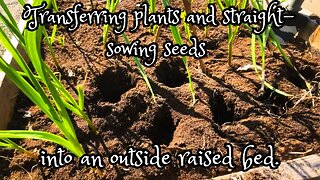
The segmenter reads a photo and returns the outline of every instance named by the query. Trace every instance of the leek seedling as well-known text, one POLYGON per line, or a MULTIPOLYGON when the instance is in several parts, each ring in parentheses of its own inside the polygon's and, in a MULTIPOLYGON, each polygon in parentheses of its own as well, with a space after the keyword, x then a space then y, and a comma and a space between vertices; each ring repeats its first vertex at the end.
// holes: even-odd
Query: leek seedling
MULTIPOLYGON (((256 40, 257 38, 260 46, 260 50, 265 52, 266 44, 268 37, 272 30, 271 27, 271 25, 269 25, 266 32, 262 32, 265 34, 262 36, 255 35, 253 32, 251 35, 251 58, 254 69, 259 79, 262 83, 261 89, 262 87, 262 90, 264 86, 273 91, 281 95, 288 97, 293 97, 293 95, 289 94, 278 89, 274 87, 269 83, 265 80, 265 73, 260 73, 263 75, 260 75, 257 64, 256 59, 256 40), (261 38, 262 37, 266 40, 262 40, 261 38)), ((265 71, 265 60, 262 60, 262 65, 263 63, 261 70, 262 72, 265 71)), ((244 24, 244 26, 252 32, 252 28, 247 24, 244 24)), ((265 53, 263 53, 261 54, 262 58, 260 59, 265 59, 265 53)))
MULTIPOLYGON (((46 140, 54 142, 59 144, 67 148, 72 152, 78 156, 81 156, 84 152, 81 146, 76 138, 75 132, 68 115, 54 86, 49 82, 49 78, 47 74, 41 71, 43 77, 48 85, 48 91, 52 93, 52 98, 54 99, 56 107, 46 94, 44 89, 41 86, 34 75, 29 68, 19 52, 14 48, 6 35, 0 27, 0 39, 1 43, 12 55, 15 60, 22 70, 27 76, 31 83, 31 84, 16 70, 11 66, 0 56, 0 68, 12 82, 38 106, 58 127, 67 139, 65 139, 59 136, 48 133, 35 131, 28 131, 24 130, 20 131, 6 130, 0 130, 0 139, 21 138, 32 138, 46 140)), ((30 58, 30 59, 34 59, 39 60, 35 55, 30 53, 30 49, 36 46, 29 47, 30 45, 26 37, 26 49, 30 58)), ((42 68, 45 66, 43 62, 37 62, 37 69, 42 68)), ((34 33, 40 33, 35 31, 34 33)))
POLYGON ((61 47, 65 47, 65 36, 61 35, 59 37, 59 43, 63 46, 61 47))
MULTIPOLYGON (((208 35, 208 30, 209 26, 205 26, 205 37, 209 36, 208 35)), ((208 5, 213 3, 214 0, 208 0, 208 5)), ((206 10, 206 14, 209 14, 209 7, 207 6, 206 10)))
MULTIPOLYGON (((157 42, 160 35, 161 30, 161 26, 155 25, 154 24, 153 28, 151 28, 152 33, 154 34, 154 38, 153 42, 157 42)), ((156 13, 156 1, 154 0, 149 0, 150 8, 150 13, 156 13)))
MULTIPOLYGON (((281 95, 289 97, 292 97, 293 95, 286 93, 278 89, 273 87, 272 85, 267 82, 266 81, 263 76, 260 75, 257 67, 256 60, 256 47, 255 49, 256 37, 259 40, 260 48, 265 47, 265 44, 264 47, 261 38, 257 36, 253 33, 252 32, 251 45, 251 56, 252 62, 254 69, 257 74, 258 78, 262 81, 263 84, 262 87, 265 86, 271 90, 281 95)), ((264 71, 263 69, 262 67, 262 71, 264 71)))
MULTIPOLYGON (((85 120, 96 135, 96 129, 93 125, 91 121, 85 113, 79 106, 78 104, 71 95, 65 88, 50 69, 50 68, 46 66, 46 70, 48 70, 48 72, 47 72, 50 76, 51 80, 58 90, 63 100, 63 102, 68 109, 77 115, 85 120)), ((50 43, 47 32, 46 32, 45 28, 40 28, 38 29, 42 29, 42 33, 44 34, 46 38, 43 38, 47 41, 45 41, 49 46, 50 48, 50 43)), ((55 9, 58 10, 55 0, 50 1, 50 2, 55 9)), ((54 56, 53 50, 51 45, 51 49, 53 54, 54 56)), ((43 2, 40 0, 38 0, 39 3, 43 2)), ((38 78, 41 81, 44 79, 38 78)), ((39 54, 40 59, 41 58, 41 54, 39 54)), ((63 45, 64 43, 64 38, 63 40, 63 45)), ((38 44, 35 45, 39 45, 39 42, 38 44)), ((79 93, 78 96, 80 96, 79 93)))
MULTIPOLYGON (((152 13, 156 13, 156 0, 148 0, 149 6, 149 13, 151 14, 152 13)), ((156 34, 157 32, 158 27, 157 29, 158 26, 157 25, 153 25, 152 27, 151 25, 151 30, 153 34, 156 34)))
MULTIPOLYGON (((50 48, 52 48, 52 44, 54 43, 56 35, 57 29, 57 25, 54 25, 52 31, 51 37, 50 38, 49 45, 51 45, 50 48)), ((54 13, 58 12, 58 7, 56 1, 57 0, 52 0, 52 5, 54 13)))
POLYGON ((52 31, 51 36, 49 42, 51 46, 52 46, 52 45, 55 41, 57 29, 57 25, 54 25, 52 31))
MULTIPOLYGON (((42 29, 44 30, 43 35, 44 33, 45 38, 44 38, 47 45, 48 45, 50 54, 52 57, 54 63, 56 67, 60 69, 60 67, 54 52, 53 46, 52 45, 55 40, 55 38, 57 30, 57 25, 54 25, 53 28, 52 33, 50 38, 48 34, 47 35, 46 29, 42 29)), ((58 8, 56 2, 56 0, 52 0, 52 4, 53 10, 54 12, 58 12, 58 8)))
MULTIPOLYGON (((110 13, 114 13, 119 3, 119 0, 106 0, 106 4, 105 8, 108 10, 109 10, 110 13)), ((107 41, 107 37, 109 32, 110 27, 108 23, 107 25, 104 25, 103 28, 103 44, 105 48, 105 46, 107 41)))
POLYGON ((45 29, 42 31, 44 31, 43 33, 45 37, 44 36, 45 41, 49 48, 50 56, 51 54, 54 63, 56 67, 60 69, 60 67, 56 57, 55 54, 52 44, 53 44, 55 35, 56 27, 56 25, 54 25, 53 31, 54 33, 50 38, 45 29))
MULTIPOLYGON (((190 37, 191 39, 192 34, 191 36, 190 28, 189 24, 184 21, 183 22, 184 30, 186 34, 189 41, 190 42, 191 42, 190 37)), ((187 14, 186 11, 183 11, 181 14, 181 18, 184 19, 185 19, 187 14)))
MULTIPOLYGON (((0 27, 0 42, 11 54, 13 58, 21 70, 16 70, 1 57, 0 58, 0 70, 4 72, 7 78, 11 80, 29 99, 35 103, 58 128, 63 136, 59 136, 51 133, 39 131, 17 130, 0 130, 0 139, 5 142, 0 144, 4 146, 19 149, 6 139, 19 139, 28 138, 49 141, 56 143, 66 148, 80 158, 84 153, 84 150, 78 140, 71 120, 68 114, 67 109, 86 120, 89 126, 96 132, 95 128, 89 118, 83 111, 83 93, 80 87, 79 89, 79 102, 76 102, 73 98, 50 69, 44 62, 41 56, 41 52, 40 48, 42 36, 45 31, 44 27, 40 26, 36 31, 25 31, 23 37, 20 31, 10 30, 11 32, 20 33, 15 35, 28 56, 37 75, 33 74, 27 63, 20 53, 11 43, 6 33, 0 27)), ((33 5, 40 5, 44 0, 34 0, 33 5)), ((9 21, 12 26, 6 26, 15 28, 14 23, 9 21)), ((48 4, 52 4, 52 1, 47 1, 48 4)))
POLYGON ((0 5, 4 12, 4 14, 3 15, 0 11, 0 20, 4 25, 16 38, 24 44, 25 43, 24 40, 23 36, 20 32, 18 25, 12 15, 7 6, 4 2, 3 0, 0 0, 0 5))
MULTIPOLYGON (((228 63, 230 67, 232 63, 233 49, 233 45, 236 35, 238 34, 239 26, 234 26, 230 24, 229 26, 228 24, 228 63)), ((217 3, 220 10, 222 11, 226 8, 233 6, 238 6, 239 9, 245 9, 247 4, 247 0, 224 0, 225 6, 223 5, 222 0, 217 0, 217 3)))
MULTIPOLYGON (((134 61, 136 64, 140 73, 145 81, 147 86, 148 87, 152 97, 154 103, 155 102, 156 102, 154 93, 148 78, 139 59, 139 58, 134 56, 133 59, 134 57, 134 61)), ((124 32, 122 35, 122 36, 124 39, 126 44, 130 44, 130 42, 126 35, 125 34, 124 32)))
POLYGON ((161 26, 157 26, 155 33, 153 42, 157 42, 160 35, 161 26))
MULTIPOLYGON (((251 40, 251 57, 253 66, 256 73, 258 77, 261 82, 261 88, 263 91, 265 86, 266 87, 275 92, 281 95, 288 97, 292 97, 294 95, 289 94, 278 89, 274 87, 265 80, 265 71, 266 67, 265 56, 265 52, 267 44, 268 39, 271 31, 272 31, 271 26, 273 25, 268 25, 265 31, 260 35, 256 35, 253 33, 252 33, 251 40), (255 43, 256 45, 256 40, 257 38, 260 47, 261 63, 261 74, 260 76, 259 72, 256 60, 256 48, 255 43)), ((252 32, 252 28, 249 25, 245 24, 243 25, 250 30, 252 32)))
MULTIPOLYGON (((262 66, 262 71, 261 76, 262 84, 261 89, 264 89, 265 73, 265 52, 267 41, 268 43, 269 36, 270 34, 271 40, 274 44, 275 44, 277 49, 279 50, 282 55, 284 59, 286 64, 296 72, 299 77, 303 80, 306 86, 309 90, 312 88, 311 86, 303 76, 299 73, 297 69, 292 63, 288 56, 285 53, 281 45, 275 35, 271 27, 271 25, 268 25, 268 26, 265 32, 264 32, 259 36, 257 36, 258 41, 260 45, 261 56, 262 60, 261 62, 262 66)), ((263 2, 254 0, 251 0, 251 3, 256 10, 257 8, 260 12, 261 11, 264 9, 263 6, 263 2)), ((252 30, 251 27, 250 30, 252 30)))
MULTIPOLYGON (((265 74, 265 67, 266 69, 265 62, 265 52, 270 31, 271 31, 271 24, 269 24, 264 32, 262 32, 262 34, 258 36, 257 37, 260 46, 261 62, 261 82, 262 80, 261 86, 261 90, 264 90, 265 74)), ((254 8, 260 11, 261 11, 264 9, 263 6, 263 2, 259 1, 253 1, 251 0, 251 4, 252 3, 254 8)), ((254 65, 256 64, 255 62, 254 65)))
POLYGON ((2 147, 10 149, 15 149, 27 155, 32 158, 37 159, 38 157, 32 153, 28 151, 22 147, 18 145, 14 142, 9 139, 5 138, 2 138, 0 141, 0 147, 2 147))
POLYGON ((150 13, 155 13, 156 11, 156 0, 148 0, 149 4, 149 7, 150 13))
MULTIPOLYGON (((183 0, 184 7, 187 14, 193 13, 192 12, 192 10, 191 5, 193 1, 191 0, 183 0)), ((206 70, 204 61, 201 59, 199 59, 200 67, 202 72, 205 73, 206 73, 206 70)), ((192 36, 198 37, 197 36, 197 32, 195 28, 196 27, 191 25, 189 26, 192 36)))
MULTIPOLYGON (((65 45, 65 36, 63 35, 56 35, 57 31, 57 27, 58 26, 54 25, 52 31, 50 39, 47 43, 49 47, 50 53, 53 52, 53 48, 52 46, 55 41, 59 41, 57 42, 64 47, 65 45)), ((50 54, 52 55, 53 59, 55 59, 55 55, 54 53, 50 54)))
POLYGON ((310 89, 311 91, 312 88, 311 84, 307 81, 301 73, 299 73, 298 69, 293 65, 290 59, 286 54, 277 38, 273 30, 270 31, 270 36, 272 40, 272 41, 276 46, 276 47, 280 52, 285 61, 286 64, 296 72, 299 77, 300 78, 304 81, 305 85, 309 91, 310 89))
MULTIPOLYGON (((182 59, 187 72, 188 79, 189 83, 189 87, 192 97, 193 104, 195 104, 196 101, 194 87, 193 89, 193 84, 191 76, 191 73, 188 66, 188 62, 186 56, 183 56, 182 59)), ((177 27, 178 26, 172 26, 171 24, 170 28, 173 36, 173 38, 176 44, 182 45, 183 43, 180 33, 177 27)), ((170 6, 169 5, 169 0, 162 0, 164 7, 170 6)))

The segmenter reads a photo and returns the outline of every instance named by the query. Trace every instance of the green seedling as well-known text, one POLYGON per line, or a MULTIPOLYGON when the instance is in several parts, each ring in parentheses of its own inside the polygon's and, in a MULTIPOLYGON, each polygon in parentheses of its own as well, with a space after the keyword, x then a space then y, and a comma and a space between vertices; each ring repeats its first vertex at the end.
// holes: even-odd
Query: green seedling
POLYGON ((148 0, 150 13, 155 13, 156 11, 156 0, 148 0))
MULTIPOLYGON (((23 44, 22 46, 24 47, 24 43, 25 43, 23 35, 20 33, 18 25, 12 15, 7 6, 4 2, 3 0, 0 0, 0 5, 4 12, 4 14, 3 15, 0 11, 0 20, 9 31, 14 35, 16 39, 23 44)), ((7 138, 0 138, 0 147, 10 148, 12 149, 16 149, 30 156, 31 157, 36 157, 35 155, 18 145, 14 142, 7 138)), ((20 0, 19 2, 22 6, 24 3, 24 2, 20 0)), ((1 70, 0 68, 0 72, 4 72, 1 70)))
MULTIPOLYGON (((119 0, 106 0, 106 4, 105 8, 108 10, 109 10, 110 13, 114 13, 115 12, 117 7, 119 3, 119 0)), ((106 25, 104 25, 103 28, 103 43, 104 47, 106 46, 108 34, 109 33, 110 25, 108 24, 106 25)))
MULTIPOLYGON (((20 41, 24 43, 25 43, 24 40, 23 36, 20 32, 18 26, 18 25, 13 17, 6 4, 3 0, 0 0, 0 5, 4 12, 4 15, 1 11, 0 14, 0 20, 4 25, 15 37, 16 38, 20 41)), ((22 2, 18 1, 21 3, 24 3, 22 2)))
MULTIPOLYGON (((187 14, 193 13, 192 12, 192 10, 191 5, 193 1, 194 0, 183 0, 184 7, 187 14)), ((201 71, 204 73, 206 73, 206 70, 204 61, 201 59, 199 59, 200 67, 201 71)), ((197 32, 195 28, 195 26, 191 26, 193 25, 189 26, 190 31, 192 35, 193 36, 197 37, 197 32)))
MULTIPOLYGON (((195 91, 193 85, 192 79, 191 77, 191 73, 188 66, 188 61, 185 55, 184 57, 183 55, 182 59, 187 72, 188 79, 189 83, 189 87, 192 97, 192 104, 195 104, 196 100, 195 95, 195 91)), ((173 38, 176 44, 182 45, 183 43, 181 36, 181 35, 177 26, 172 26, 171 24, 170 29, 172 33, 173 38)), ((162 0, 164 7, 166 7, 170 5, 169 0, 162 0)))
MULTIPOLYGON (((228 65, 231 66, 232 64, 233 51, 233 47, 234 41, 238 32, 240 26, 236 26, 229 24, 231 25, 228 25, 228 61, 228 65)), ((217 3, 220 10, 222 11, 226 8, 233 6, 237 6, 239 10, 240 9, 245 9, 247 4, 247 0, 217 0, 217 3), (224 3, 225 5, 222 4, 224 3)))
POLYGON ((59 41, 58 42, 63 48, 65 45, 65 36, 63 35, 56 35, 57 31, 57 27, 58 26, 54 25, 52 31, 49 43, 51 44, 48 44, 50 48, 50 52, 51 52, 51 48, 53 53, 53 49, 52 46, 55 41, 59 41))
MULTIPOLYGON (((258 36, 257 37, 260 46, 261 64, 261 82, 262 80, 261 86, 261 90, 264 90, 265 74, 266 65, 265 58, 266 50, 269 37, 269 34, 271 30, 271 24, 269 24, 264 32, 262 32, 262 34, 258 36)), ((264 10, 263 9, 263 2, 259 1, 253 1, 251 0, 251 4, 252 3, 254 8, 260 11, 264 10)), ((256 64, 254 59, 253 57, 254 67, 256 64)))
MULTIPOLYGON (((292 97, 293 95, 286 93, 274 87, 266 81, 262 75, 260 75, 256 61, 256 46, 255 48, 256 41, 256 37, 259 40, 260 48, 264 46, 263 45, 261 38, 256 36, 253 32, 252 34, 251 43, 251 57, 253 66, 256 73, 258 77, 261 81, 263 83, 262 87, 265 86, 271 90, 281 95, 289 97, 292 97)), ((263 67, 262 70, 263 72, 263 67)))
MULTIPOLYGON (((254 35, 258 41, 260 46, 261 63, 262 67, 261 74, 262 75, 258 77, 261 79, 262 83, 261 89, 264 90, 265 80, 265 72, 266 68, 265 55, 265 51, 267 46, 268 40, 271 40, 276 47, 280 52, 282 55, 284 59, 286 64, 296 72, 299 77, 303 80, 306 86, 309 90, 312 88, 311 86, 303 76, 298 72, 297 68, 293 65, 291 61, 284 51, 281 45, 275 35, 271 27, 273 25, 268 25, 266 30, 260 35, 258 36, 254 35)), ((259 10, 260 11, 264 10, 263 3, 264 2, 253 0, 251 0, 251 3, 254 8, 259 10)), ((253 53, 252 55, 253 65, 256 66, 255 57, 253 57, 253 53)), ((254 45, 253 43, 256 42, 252 40, 251 47, 252 49, 254 45)), ((252 30, 248 25, 245 25, 251 32, 252 30)), ((280 94, 285 95, 282 91, 282 93, 277 92, 280 94)), ((254 54, 253 49, 252 50, 252 54, 253 52, 254 54)))
POLYGON ((54 25, 52 31, 51 36, 49 40, 50 45, 52 46, 52 45, 55 41, 56 39, 57 25, 54 25))
POLYGON ((277 38, 274 32, 273 31, 272 29, 270 32, 270 36, 273 43, 280 52, 285 61, 286 65, 287 65, 296 72, 299 77, 304 81, 305 85, 306 86, 308 90, 312 89, 312 88, 311 84, 307 81, 301 73, 299 73, 298 69, 294 66, 290 59, 286 54, 280 43, 277 38))
POLYGON ((32 158, 37 159, 38 157, 34 154, 24 148, 20 146, 14 142, 7 138, 1 138, 0 141, 0 147, 2 147, 10 149, 15 149, 23 153, 32 158))
MULTIPOLYGON (((261 82, 261 90, 265 90, 264 89, 265 86, 271 90, 281 95, 289 97, 292 97, 293 95, 284 92, 274 87, 266 81, 265 76, 266 65, 265 58, 267 45, 270 33, 272 29, 271 28, 272 24, 268 25, 265 31, 260 35, 256 35, 252 32, 251 43, 251 57, 253 66, 256 73, 258 77, 261 82), (261 75, 259 71, 256 60, 256 38, 258 41, 258 43, 260 47, 261 65, 261 75)), ((262 10, 263 8, 263 2, 252 2, 253 5, 255 9, 262 10)), ((244 26, 248 28, 251 32, 252 30, 253 29, 246 24, 244 26)))
MULTIPOLYGON (((191 42, 190 37, 191 39, 192 34, 191 36, 190 28, 189 24, 184 21, 183 22, 184 30, 186 34, 189 41, 190 42, 191 42)), ((184 20, 185 19, 187 14, 186 11, 183 11, 181 14, 181 18, 184 20)))
MULTIPOLYGON (((156 13, 156 0, 148 0, 149 7, 149 11, 150 15, 152 13, 156 13)), ((154 25, 150 27, 153 34, 156 34, 157 32, 158 26, 156 25, 154 25)))
MULTIPOLYGON (((208 30, 209 26, 205 26, 205 37, 209 36, 208 35, 208 30)), ((213 0, 208 0, 208 5, 213 3, 215 1, 213 0)), ((210 11, 208 6, 206 9, 206 14, 209 14, 209 10, 210 11)))
MULTIPOLYGON (((24 36, 19 32, 12 29, 9 31, 17 33, 15 35, 26 53, 35 72, 34 74, 21 54, 11 43, 6 33, 0 27, 0 42, 11 54, 19 68, 17 71, 0 56, 0 70, 4 72, 8 78, 33 102, 37 105, 40 110, 45 113, 48 118, 57 126, 60 131, 61 135, 56 135, 48 132, 24 130, 1 130, 0 133, 1 145, 14 148, 19 149, 10 139, 22 139, 26 138, 43 140, 53 142, 66 148, 80 158, 84 153, 84 150, 79 142, 71 120, 67 111, 67 109, 87 121, 92 130, 96 133, 95 128, 90 120, 83 110, 84 105, 83 98, 84 94, 83 89, 78 87, 78 97, 79 103, 75 100, 42 59, 40 46, 42 37, 45 31, 44 27, 40 26, 36 31, 24 31, 24 36)), ((35 0, 32 5, 38 5, 42 3, 42 0, 35 0)), ((16 23, 9 21, 11 25, 7 26, 8 27, 17 28, 16 23)), ((52 4, 52 1, 47 1, 48 4, 52 4)), ((11 12, 6 12, 10 17, 11 12)))
POLYGON ((157 26, 155 33, 153 42, 157 42, 159 38, 161 30, 161 26, 157 26))
MULTIPOLYGON (((150 83, 147 75, 146 74, 140 61, 139 58, 134 56, 134 61, 137 66, 138 69, 146 84, 149 89, 150 92, 154 103, 156 102, 154 93, 150 83)), ((125 34, 124 32, 122 35, 122 36, 125 41, 126 44, 130 44, 130 42, 128 38, 125 34)))
MULTIPOLYGON (((52 45, 54 41, 55 34, 51 34, 54 36, 49 37, 49 36, 44 28, 43 32, 44 36, 44 39, 49 48, 50 56, 51 54, 54 63, 56 67, 60 68, 59 64, 56 57, 53 47, 53 45, 52 45)), ((56 27, 56 24, 55 27, 54 26, 53 30, 57 28, 54 28, 56 27)))
MULTIPOLYGON (((50 38, 48 34, 47 33, 46 29, 45 28, 43 33, 45 37, 46 38, 44 38, 47 45, 48 45, 50 54, 52 57, 54 63, 56 67, 60 69, 60 67, 55 54, 54 51, 53 46, 52 44, 54 43, 57 30, 57 25, 54 25, 52 31, 51 37, 50 38)), ((54 12, 58 12, 58 8, 57 5, 56 0, 52 0, 52 7, 54 12)))
POLYGON ((65 47, 65 36, 61 35, 60 35, 58 39, 59 39, 59 43, 63 46, 61 47, 65 47))

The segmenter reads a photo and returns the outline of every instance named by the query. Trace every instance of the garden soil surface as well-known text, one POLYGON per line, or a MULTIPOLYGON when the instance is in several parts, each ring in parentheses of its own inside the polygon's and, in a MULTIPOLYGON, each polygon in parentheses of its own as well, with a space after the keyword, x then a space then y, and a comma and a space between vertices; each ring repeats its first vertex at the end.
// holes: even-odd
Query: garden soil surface
MULTIPOLYGON (((296 39, 285 46, 285 50, 295 65, 313 87, 310 94, 302 81, 286 64, 278 51, 267 50, 267 61, 266 79, 275 87, 295 97, 284 97, 267 89, 261 91, 261 83, 253 69, 239 70, 238 68, 251 64, 250 40, 252 35, 242 27, 235 41, 232 66, 227 65, 227 26, 209 27, 209 35, 204 38, 204 27, 197 27, 198 38, 207 42, 208 56, 204 60, 208 74, 201 73, 198 60, 192 58, 188 59, 197 101, 193 106, 185 68, 180 57, 164 58, 160 56, 164 42, 172 39, 169 28, 163 27, 158 41, 160 49, 159 57, 154 67, 145 68, 156 96, 156 104, 152 100, 151 95, 134 62, 132 57, 120 56, 106 59, 102 40, 102 26, 81 25, 79 29, 71 34, 62 27, 58 28, 58 35, 65 36, 65 47, 55 41, 54 47, 61 70, 55 67, 47 47, 43 44, 43 54, 47 62, 76 97, 76 85, 85 82, 86 110, 99 132, 98 136, 94 135, 83 120, 73 116, 77 134, 86 152, 107 156, 113 153, 123 154, 129 146, 147 149, 154 153, 153 143, 161 145, 161 152, 174 154, 187 150, 210 149, 226 155, 225 143, 232 144, 237 169, 231 170, 224 166, 216 166, 205 168, 188 166, 180 168, 175 162, 160 170, 155 167, 129 168, 118 165, 111 165, 106 161, 106 167, 98 174, 94 170, 76 165, 68 165, 59 169, 39 167, 38 161, 16 151, 2 150, 0 161, 0 178, 9 179, 99 179, 196 179, 211 178, 241 170, 239 157, 244 146, 250 143, 257 145, 256 150, 251 152, 268 153, 267 144, 274 144, 276 158, 282 162, 320 152, 319 138, 320 134, 320 105, 319 100, 320 56, 303 42, 296 39)), ((60 133, 55 125, 35 106, 23 95, 19 95, 15 113, 8 129, 27 129, 48 131, 54 133, 60 133)), ((19 144, 36 154, 42 148, 53 154, 56 144, 34 140, 21 140, 19 144)), ((140 27, 139 31, 132 34, 126 33, 131 41, 138 39, 145 44, 152 43, 153 37, 148 28, 140 27)), ((121 1, 118 9, 134 10, 139 1, 121 1)), ((194 1, 193 9, 205 11, 206 1, 194 1)), ((57 1, 61 10, 70 8, 75 1, 57 1)), ((172 6, 182 8, 184 4, 176 1, 172 6)), ((110 33, 109 40, 115 40, 115 35, 110 33)), ((158 11, 162 11, 162 6, 159 1, 158 11)), ((86 7, 90 7, 90 2, 84 2, 86 7)), ((103 7, 103 3, 97 3, 99 7, 103 7)), ((123 42, 122 36, 118 41, 123 42)))

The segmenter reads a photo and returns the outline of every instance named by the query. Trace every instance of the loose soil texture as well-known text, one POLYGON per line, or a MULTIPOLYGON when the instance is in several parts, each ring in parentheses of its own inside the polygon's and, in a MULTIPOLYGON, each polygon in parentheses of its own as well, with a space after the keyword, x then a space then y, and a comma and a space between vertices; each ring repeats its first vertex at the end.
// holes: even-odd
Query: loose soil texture
MULTIPOLYGON (((285 92, 295 95, 295 98, 286 98, 268 90, 260 91, 261 83, 253 70, 239 71, 237 69, 251 63, 250 34, 242 28, 235 42, 232 68, 227 65, 227 27, 210 27, 208 38, 203 37, 204 28, 198 27, 198 38, 207 42, 208 55, 204 60, 208 73, 204 75, 200 70, 198 60, 189 58, 189 64, 195 89, 197 101, 193 106, 185 69, 181 58, 173 57, 165 59, 159 55, 156 65, 150 68, 145 68, 156 96, 156 104, 152 101, 150 93, 138 71, 132 57, 119 56, 109 59, 105 58, 102 40, 102 26, 82 25, 77 31, 70 33, 60 26, 57 34, 65 36, 65 47, 58 43, 54 43, 56 55, 61 67, 60 72, 54 65, 47 47, 43 46, 43 53, 46 61, 59 75, 70 91, 75 93, 75 86, 83 81, 87 71, 88 75, 85 88, 86 96, 86 110, 100 133, 98 137, 92 134, 83 120, 73 117, 80 140, 87 152, 104 154, 123 153, 130 146, 147 149, 153 152, 153 144, 161 145, 162 153, 169 152, 173 155, 184 150, 212 149, 218 152, 226 154, 225 143, 232 143, 235 162, 239 165, 239 156, 244 146, 249 143, 255 143, 258 147, 255 152, 267 153, 266 144, 271 143, 276 147, 275 155, 280 161, 284 161, 320 152, 320 105, 319 101, 320 57, 299 40, 294 40, 285 47, 286 52, 302 74, 313 85, 312 96, 305 96, 306 90, 302 82, 284 63, 283 59, 278 51, 268 51, 266 59, 267 65, 266 78, 273 86, 285 92)), ((0 157, 0 179, 23 179, 27 178, 40 179, 156 179, 199 179, 215 177, 240 170, 239 167, 231 171, 222 165, 208 168, 194 167, 178 167, 175 163, 159 170, 154 167, 136 168, 127 168, 107 163, 100 176, 89 168, 70 165, 57 169, 40 167, 37 161, 15 151, 3 150, 0 154, 9 158, 0 157)), ((24 96, 20 94, 16 107, 16 112, 8 129, 27 129, 40 130, 58 133, 56 126, 24 96)), ((36 152, 42 148, 53 154, 56 146, 51 143, 33 140, 20 140, 21 145, 29 150, 36 152)), ((142 28, 134 34, 126 33, 131 41, 137 39, 146 44, 152 43, 153 37, 148 28, 142 28)), ((160 47, 166 40, 172 40, 170 29, 163 26, 158 43, 160 47)), ((134 10, 139 2, 121 1, 118 9, 134 10)), ((206 1, 194 1, 193 9, 205 11, 206 1)), ((58 4, 61 10, 70 8, 74 2, 59 0, 58 4)), ((183 8, 181 1, 175 1, 172 6, 183 8)), ((159 0, 157 8, 160 12, 163 8, 159 0)), ((110 34, 109 39, 114 40, 115 36, 110 34)), ((89 1, 82 1, 89 7, 89 1)), ((103 7, 103 3, 97 3, 99 7, 103 7)), ((124 42, 120 36, 119 41, 124 42)))

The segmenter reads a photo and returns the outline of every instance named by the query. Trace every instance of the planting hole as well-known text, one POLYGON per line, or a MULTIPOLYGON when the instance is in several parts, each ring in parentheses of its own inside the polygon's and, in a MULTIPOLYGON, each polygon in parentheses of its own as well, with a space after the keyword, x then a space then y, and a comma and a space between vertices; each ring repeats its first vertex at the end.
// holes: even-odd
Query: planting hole
POLYGON ((214 91, 212 95, 209 100, 209 103, 212 114, 213 115, 213 119, 217 124, 221 125, 227 122, 233 122, 235 119, 234 107, 234 103, 230 102, 226 102, 223 96, 224 95, 221 95, 219 91, 214 91))
POLYGON ((206 44, 207 46, 205 47, 209 50, 214 50, 218 49, 219 43, 219 41, 215 40, 210 40, 212 41, 208 41, 206 44))
POLYGON ((266 89, 262 95, 257 98, 260 102, 262 102, 265 106, 269 108, 271 113, 278 115, 284 114, 286 110, 294 106, 293 102, 287 97, 276 93, 268 89, 266 89))
POLYGON ((301 69, 301 73, 307 80, 311 80, 311 81, 315 79, 317 74, 317 72, 313 67, 309 66, 303 66, 305 67, 301 69))
POLYGON ((173 138, 173 135, 175 130, 174 121, 172 117, 168 107, 167 106, 163 106, 160 110, 156 112, 153 123, 153 126, 148 134, 149 138, 151 139, 154 144, 160 144, 169 145, 173 138))
POLYGON ((134 87, 134 83, 132 82, 131 78, 127 73, 127 72, 121 69, 114 70, 108 69, 102 75, 97 78, 96 83, 97 81, 97 86, 100 92, 102 100, 105 101, 112 103, 116 103, 120 101, 121 99, 121 95, 128 91, 129 90, 134 87))
POLYGON ((178 60, 167 62, 169 61, 162 61, 159 66, 155 71, 158 81, 169 87, 173 87, 172 88, 181 86, 187 82, 187 79, 186 70, 182 61, 177 59, 178 60))
MULTIPOLYGON (((295 72, 291 69, 287 67, 285 67, 287 79, 288 80, 296 86, 300 88, 307 88, 304 81, 298 76, 296 72, 295 72)), ((298 68, 300 73, 306 80, 310 81, 314 81, 316 77, 317 71, 310 66, 306 65, 308 66, 303 66, 299 68, 298 68)))

